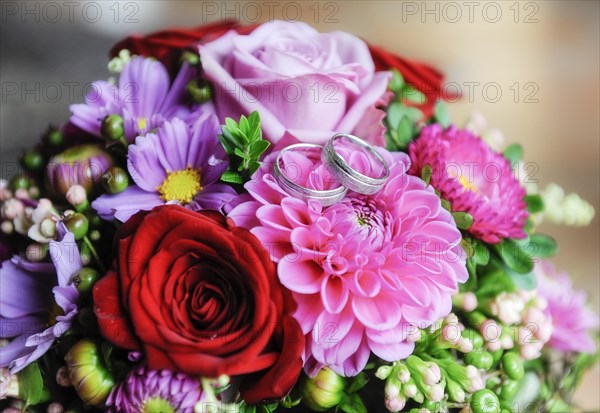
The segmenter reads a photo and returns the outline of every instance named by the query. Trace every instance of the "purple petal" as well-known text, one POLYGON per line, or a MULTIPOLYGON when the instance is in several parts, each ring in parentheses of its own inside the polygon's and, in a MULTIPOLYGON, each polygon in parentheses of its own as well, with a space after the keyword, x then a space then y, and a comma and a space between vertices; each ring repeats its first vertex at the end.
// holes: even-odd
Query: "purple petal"
MULTIPOLYGON (((52 287, 56 282, 56 278, 53 275, 29 272, 24 270, 11 261, 4 261, 0 273, 0 315, 4 318, 12 318, 21 317, 37 313, 44 312, 49 308, 52 298, 50 291, 52 287)), ((5 326, 3 321, 2 330, 4 330, 5 326)))
POLYGON ((157 135, 150 133, 145 136, 140 136, 136 138, 135 144, 129 146, 127 163, 129 172, 137 186, 148 192, 155 192, 157 187, 160 186, 166 177, 166 171, 167 167, 161 163, 160 159, 163 149, 157 135))
POLYGON ((108 220, 115 218, 122 222, 127 221, 132 215, 141 210, 149 210, 158 205, 164 204, 164 202, 156 192, 147 192, 135 186, 131 186, 121 193, 114 195, 105 194, 95 200, 91 205, 103 219, 108 220))
POLYGON ((126 66, 121 74, 119 82, 119 96, 122 102, 124 108, 128 110, 134 117, 149 117, 158 112, 161 107, 169 89, 169 76, 163 65, 159 62, 153 59, 141 57, 134 57, 126 66))
POLYGON ((68 285, 71 275, 83 267, 78 248, 73 233, 67 232, 61 241, 50 241, 49 246, 49 253, 56 269, 57 278, 59 286, 64 286, 68 285))

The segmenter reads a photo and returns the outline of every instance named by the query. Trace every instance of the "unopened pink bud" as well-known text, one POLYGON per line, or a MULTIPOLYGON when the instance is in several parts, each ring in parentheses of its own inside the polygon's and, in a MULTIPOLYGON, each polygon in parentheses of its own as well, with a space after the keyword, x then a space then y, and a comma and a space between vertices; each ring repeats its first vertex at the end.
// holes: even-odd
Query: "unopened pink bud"
POLYGON ((63 405, 57 402, 54 402, 47 406, 47 413, 62 413, 64 412, 64 408, 63 405))
POLYGON ((463 294, 462 305, 462 310, 468 312, 474 311, 477 307, 478 306, 478 302, 477 298, 475 294, 471 292, 467 292, 463 294))
POLYGON ((72 205, 76 207, 87 202, 87 195, 86 191, 84 187, 80 185, 74 185, 69 188, 66 194, 66 198, 68 202, 72 205))
POLYGON ((0 227, 3 233, 9 235, 14 231, 14 226, 12 222, 7 220, 8 221, 3 221, 0 225, 0 227))
POLYGON ((428 399, 432 401, 433 402, 437 402, 441 401, 444 397, 444 390, 442 386, 438 385, 432 385, 429 390, 428 395, 428 399))
POLYGON ((11 198, 6 201, 2 207, 1 212, 3 218, 11 220, 17 218, 24 210, 24 206, 22 202, 15 198, 11 198))

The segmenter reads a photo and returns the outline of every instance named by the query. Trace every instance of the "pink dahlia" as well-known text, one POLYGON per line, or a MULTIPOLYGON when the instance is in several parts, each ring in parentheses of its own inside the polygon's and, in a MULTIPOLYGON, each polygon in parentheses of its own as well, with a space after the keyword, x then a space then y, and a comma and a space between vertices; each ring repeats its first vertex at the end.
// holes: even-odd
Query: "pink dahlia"
MULTIPOLYGON (((368 196, 350 193, 340 202, 329 207, 288 196, 273 177, 271 167, 275 154, 270 155, 253 180, 245 185, 252 199, 239 205, 229 214, 238 225, 249 227, 271 253, 272 259, 278 263, 278 275, 283 285, 291 290, 298 307, 294 314, 306 336, 306 370, 311 375, 325 364, 341 375, 353 376, 364 368, 371 352, 388 361, 403 359, 412 353, 414 346, 410 336, 415 327, 425 327, 451 312, 451 295, 457 291, 457 284, 468 278, 460 243, 461 237, 450 214, 443 209, 434 191, 418 178, 405 174, 409 159, 403 154, 391 154, 381 148, 382 154, 391 166, 391 176, 381 192, 368 196)), ((313 189, 324 189, 332 182, 323 165, 303 154, 286 152, 283 162, 289 175, 297 174, 297 182, 313 189)), ((354 152, 347 157, 355 169, 369 175, 369 163, 361 152, 354 152)))
POLYGON ((537 289, 538 295, 546 299, 547 303, 546 313, 552 317, 553 330, 548 345, 562 351, 567 351, 589 353, 594 353, 596 349, 595 340, 590 336, 591 332, 598 329, 599 325, 598 315, 586 306, 587 297, 585 292, 574 290, 569 275, 565 272, 558 272, 550 261, 539 261, 534 268, 538 284, 537 289))
POLYGON ((426 165, 430 165, 433 172, 430 184, 439 191, 442 197, 451 203, 453 211, 467 212, 473 216, 473 223, 469 230, 474 236, 492 244, 500 243, 503 238, 524 238, 526 235, 523 229, 528 215, 524 200, 525 192, 513 174, 508 160, 502 155, 492 150, 487 143, 467 130, 460 130, 453 126, 445 130, 439 125, 435 124, 424 128, 418 138, 408 147, 412 163, 409 173, 419 176, 426 165))

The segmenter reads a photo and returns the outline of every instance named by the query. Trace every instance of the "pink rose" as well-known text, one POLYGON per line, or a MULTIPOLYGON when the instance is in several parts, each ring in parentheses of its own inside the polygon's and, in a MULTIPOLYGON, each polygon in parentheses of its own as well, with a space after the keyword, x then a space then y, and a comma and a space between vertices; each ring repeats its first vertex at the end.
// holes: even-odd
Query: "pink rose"
POLYGON ((376 108, 390 98, 386 91, 390 76, 390 72, 375 72, 375 66, 366 43, 351 34, 340 32, 320 33, 306 24, 275 21, 260 26, 250 34, 244 35, 231 31, 220 38, 199 47, 204 74, 212 82, 215 89, 214 98, 218 114, 221 119, 227 116, 235 118, 256 110, 260 113, 264 134, 272 143, 288 144, 298 141, 322 144, 336 132, 353 133, 374 144, 384 146, 383 111, 376 108))

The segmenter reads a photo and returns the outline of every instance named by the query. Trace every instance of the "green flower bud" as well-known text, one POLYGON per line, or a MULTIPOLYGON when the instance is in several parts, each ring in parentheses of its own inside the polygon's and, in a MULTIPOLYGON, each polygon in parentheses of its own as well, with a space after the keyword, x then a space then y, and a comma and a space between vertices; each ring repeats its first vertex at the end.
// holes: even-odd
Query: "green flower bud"
POLYGON ((500 398, 505 401, 511 401, 514 397, 519 388, 519 382, 514 380, 507 380, 503 385, 501 388, 500 393, 500 398))
POLYGON ((198 65, 200 62, 200 56, 196 53, 188 51, 183 52, 183 53, 181 57, 181 61, 183 62, 187 62, 189 65, 194 66, 198 65))
POLYGON ((87 233, 89 228, 89 224, 86 216, 80 213, 75 213, 69 217, 65 220, 65 224, 69 232, 73 233, 76 240, 82 239, 87 233))
POLYGON ((453 402, 463 403, 466 397, 464 389, 456 382, 451 380, 447 380, 446 387, 450 400, 455 401, 453 402))
POLYGON ((27 169, 31 171, 36 171, 40 170, 43 166, 44 162, 44 158, 40 153, 34 150, 29 150, 23 155, 22 160, 22 165, 27 169))
POLYGON ((123 137, 124 133, 124 122, 122 117, 116 114, 112 114, 107 116, 102 120, 101 125, 101 136, 108 140, 116 141, 123 137))
POLYGON ((90 210, 89 209, 86 213, 90 227, 91 228, 95 229, 99 228, 102 224, 102 220, 94 211, 90 210))
POLYGON ((102 356, 99 343, 90 339, 82 339, 75 344, 69 351, 65 357, 69 372, 70 379, 79 396, 85 403, 99 407, 103 407, 106 400, 115 383, 113 377, 108 371, 102 356))
POLYGON ((323 412, 339 404, 342 400, 345 383, 344 378, 338 375, 328 368, 322 368, 314 378, 307 378, 303 382, 301 387, 302 401, 307 407, 314 411, 323 412))
POLYGON ((186 85, 186 90, 188 94, 195 103, 203 103, 209 101, 212 97, 212 90, 210 86, 206 81, 193 79, 186 85))
POLYGON ((484 343, 483 337, 476 331, 472 329, 466 329, 462 332, 461 336, 466 339, 472 342, 474 350, 476 350, 482 348, 484 343))
POLYGON ((502 357, 504 353, 504 350, 502 349, 498 349, 500 350, 496 350, 489 353, 493 355, 492 356, 495 364, 496 363, 499 362, 502 357))
POLYGON ((70 279, 70 283, 76 287, 80 294, 85 295, 89 294, 91 291, 93 286, 100 276, 97 271, 88 267, 84 267, 72 274, 70 279))
POLYGON ((15 191, 19 189, 23 189, 27 190, 29 189, 31 185, 31 181, 30 180, 27 176, 23 175, 17 175, 12 178, 10 182, 10 186, 13 191, 15 191))
POLYGON ((473 413, 500 413, 500 403, 498 397, 491 390, 487 389, 483 389, 478 391, 472 396, 470 405, 473 413))
POLYGON ((493 356, 489 352, 482 350, 478 350, 465 355, 465 362, 478 368, 478 369, 489 370, 493 364, 493 356))
POLYGON ((110 168, 102 177, 103 185, 107 192, 112 194, 116 194, 122 192, 127 188, 129 184, 129 180, 127 172, 122 168, 114 166, 110 168))
POLYGON ((393 371, 393 366, 383 365, 376 370, 375 376, 381 380, 384 380, 388 378, 393 371))
POLYGON ((522 379, 524 375, 524 369, 523 362, 519 355, 513 352, 507 352, 502 358, 502 367, 507 376, 511 379, 517 381, 522 379))

